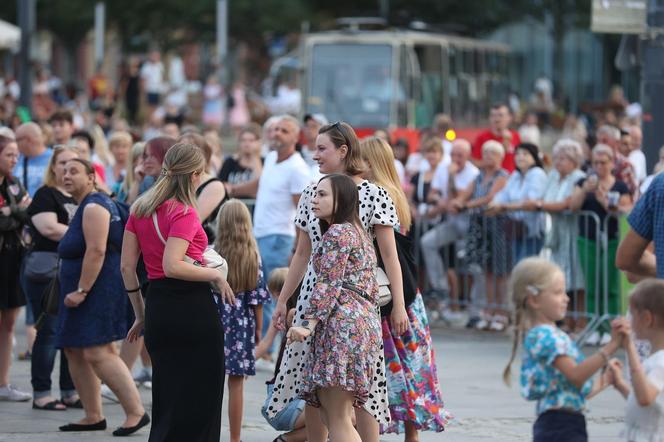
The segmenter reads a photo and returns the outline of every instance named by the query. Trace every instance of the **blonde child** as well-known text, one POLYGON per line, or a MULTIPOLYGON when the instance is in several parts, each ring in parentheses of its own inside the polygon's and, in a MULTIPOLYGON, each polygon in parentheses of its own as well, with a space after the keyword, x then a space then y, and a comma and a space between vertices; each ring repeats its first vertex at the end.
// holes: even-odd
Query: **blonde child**
POLYGON ((616 320, 617 326, 623 337, 623 346, 626 352, 631 374, 631 387, 622 375, 622 364, 616 360, 610 362, 610 381, 621 394, 627 399, 624 436, 627 441, 644 441, 651 442, 664 441, 664 281, 655 279, 647 279, 636 285, 629 298, 631 321, 624 319, 616 320), (634 338, 646 340, 651 344, 651 354, 641 363, 634 338))
MULTIPOLYGON (((274 341, 281 332, 274 326, 271 322, 267 332, 256 346, 255 354, 255 358, 257 362, 262 359, 266 366, 270 364, 270 371, 274 371, 275 367, 271 359, 270 349, 274 341)), ((273 270, 268 277, 267 287, 274 303, 278 299, 288 271, 288 267, 281 267, 273 270)))
POLYGON ((528 400, 537 400, 536 412, 538 416, 533 428, 533 442, 557 441, 576 442, 587 441, 586 423, 584 415, 585 401, 608 386, 608 375, 603 376, 597 383, 590 379, 597 371, 608 364, 609 358, 620 346, 618 331, 613 331, 611 341, 591 357, 585 358, 572 339, 556 326, 556 322, 564 319, 569 299, 566 293, 564 274, 557 265, 544 259, 532 257, 522 260, 513 270, 510 282, 510 290, 515 308, 515 333, 511 358, 503 374, 504 381, 509 385, 510 369, 520 342, 524 347, 520 376, 521 394, 528 400))
POLYGON ((225 366, 228 377, 230 437, 231 442, 239 442, 243 415, 243 387, 244 377, 255 375, 254 349, 260 335, 262 315, 262 304, 269 300, 269 295, 265 288, 257 245, 252 233, 251 216, 246 206, 238 199, 231 199, 222 205, 217 216, 217 233, 214 248, 229 262, 229 268, 227 281, 235 294, 235 304, 224 303, 222 311, 224 328, 225 366))

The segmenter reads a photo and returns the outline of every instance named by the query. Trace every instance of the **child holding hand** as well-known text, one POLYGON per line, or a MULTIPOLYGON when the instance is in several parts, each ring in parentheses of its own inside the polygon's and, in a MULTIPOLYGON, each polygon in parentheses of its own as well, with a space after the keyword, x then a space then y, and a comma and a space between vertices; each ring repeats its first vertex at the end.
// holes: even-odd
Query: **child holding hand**
POLYGON ((637 442, 645 441, 650 442, 664 441, 664 281, 655 279, 646 279, 636 285, 629 298, 629 305, 631 320, 621 319, 614 321, 623 338, 623 343, 630 369, 631 385, 623 376, 621 363, 617 360, 612 360, 609 367, 610 376, 609 380, 614 386, 627 400, 625 416, 625 428, 622 435, 626 440, 637 442), (651 344, 651 354, 641 363, 634 338, 646 340, 651 344))
POLYGON ((511 365, 521 341, 524 347, 520 377, 521 393, 527 400, 537 400, 537 418, 533 428, 533 442, 584 442, 588 440, 584 413, 586 400, 604 389, 608 384, 608 374, 603 375, 597 383, 591 380, 593 375, 608 364, 609 358, 620 346, 620 337, 617 329, 613 330, 611 341, 594 355, 586 358, 571 338, 556 326, 556 322, 565 318, 569 298, 565 290, 565 275, 556 264, 544 259, 532 257, 524 259, 514 268, 510 282, 510 290, 515 308, 515 333, 511 358, 504 372, 504 381, 509 385, 511 365))

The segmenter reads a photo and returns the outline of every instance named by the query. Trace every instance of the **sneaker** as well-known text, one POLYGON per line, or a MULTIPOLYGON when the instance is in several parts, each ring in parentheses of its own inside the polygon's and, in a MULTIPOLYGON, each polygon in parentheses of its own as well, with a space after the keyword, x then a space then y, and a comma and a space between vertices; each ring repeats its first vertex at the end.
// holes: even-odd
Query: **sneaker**
POLYGON ((8 385, 0 387, 0 401, 22 402, 32 400, 32 395, 28 393, 20 391, 11 385, 8 385))
POLYGON ((464 319, 465 315, 461 312, 456 311, 452 311, 448 309, 449 310, 444 310, 441 315, 442 319, 447 322, 450 323, 456 323, 460 322, 464 319))
POLYGON ((255 362, 255 367, 256 371, 262 371, 267 372, 274 373, 276 367, 274 363, 270 361, 260 358, 255 362))
POLYGON ((591 333, 585 341, 585 344, 591 346, 595 346, 599 345, 601 338, 601 336, 599 332, 595 331, 596 332, 591 333))
POLYGON ((606 333, 602 334, 599 344, 601 346, 607 345, 611 340, 611 336, 609 333, 606 333))
POLYGON ((31 352, 28 350, 24 351, 26 352, 22 352, 18 353, 18 355, 17 359, 21 361, 30 361, 31 359, 31 352))
POLYGON ((465 326, 466 328, 471 329, 475 328, 477 324, 481 319, 478 317, 470 317, 468 320, 468 321, 465 326))
POLYGON ((101 386, 101 396, 104 398, 116 403, 119 403, 119 399, 117 397, 107 385, 103 384, 101 386))
POLYGON ((140 385, 146 389, 151 390, 152 388, 152 382, 150 381, 145 381, 140 385))
POLYGON ((476 322, 475 327, 475 329, 478 330, 487 330, 490 326, 490 322, 487 320, 483 318, 481 318, 476 322))
POLYGON ((143 367, 137 375, 133 378, 137 385, 139 385, 152 380, 152 375, 151 368, 149 369, 145 367, 143 367))

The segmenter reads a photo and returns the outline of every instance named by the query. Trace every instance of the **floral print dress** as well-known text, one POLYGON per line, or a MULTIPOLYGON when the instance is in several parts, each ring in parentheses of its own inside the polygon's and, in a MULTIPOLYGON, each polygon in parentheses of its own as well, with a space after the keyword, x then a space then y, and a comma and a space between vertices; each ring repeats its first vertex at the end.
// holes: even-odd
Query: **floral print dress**
POLYGON ((235 293, 235 304, 223 303, 219 302, 218 306, 221 312, 224 333, 225 369, 227 375, 236 376, 255 376, 255 359, 254 355, 256 322, 254 306, 266 303, 271 298, 266 288, 263 275, 262 266, 259 266, 259 272, 257 285, 256 289, 235 293))
MULTIPOLYGON (((311 337, 301 342, 294 342, 286 348, 280 365, 273 392, 272 402, 267 408, 268 416, 273 417, 291 402, 299 398, 305 361, 312 350, 312 341, 311 337)), ((392 201, 385 190, 364 180, 357 186, 359 199, 359 215, 362 226, 373 238, 374 225, 382 225, 392 227, 398 225, 398 218, 392 201)), ((365 356, 375 362, 376 369, 374 373, 368 399, 363 408, 381 424, 387 425, 390 421, 385 373, 385 364, 382 346, 379 352, 365 356)), ((321 244, 322 236, 319 221, 311 211, 311 201, 316 191, 316 184, 312 184, 302 192, 295 221, 295 226, 309 236, 313 252, 317 250, 321 244)), ((302 283, 297 303, 294 325, 300 325, 306 311, 310 303, 310 298, 317 279, 316 272, 311 258, 302 283)), ((379 315, 377 307, 375 315, 379 315)))
POLYGON ((540 325, 530 329, 527 333, 524 340, 524 352, 520 375, 521 394, 526 400, 537 400, 536 412, 538 416, 550 409, 565 409, 583 412, 585 408, 585 399, 591 391, 593 383, 592 379, 587 380, 580 389, 575 386, 559 371, 552 365, 558 356, 569 356, 578 364, 584 360, 584 355, 568 335, 554 325, 540 325))
POLYGON ((368 356, 381 351, 381 325, 376 310, 378 303, 378 292, 375 273, 376 259, 372 243, 365 232, 359 232, 358 228, 348 223, 332 225, 322 238, 322 245, 314 252, 313 261, 317 279, 304 315, 307 320, 319 320, 313 335, 313 350, 309 353, 304 366, 300 396, 313 406, 320 406, 316 392, 320 388, 339 387, 354 394, 354 407, 362 407, 368 399, 373 377, 376 370, 375 361, 368 356))

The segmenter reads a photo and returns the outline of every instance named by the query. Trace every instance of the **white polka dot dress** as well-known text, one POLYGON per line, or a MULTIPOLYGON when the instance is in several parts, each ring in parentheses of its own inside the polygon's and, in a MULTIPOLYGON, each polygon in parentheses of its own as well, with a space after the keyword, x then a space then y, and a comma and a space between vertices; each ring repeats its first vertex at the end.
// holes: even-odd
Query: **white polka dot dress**
MULTIPOLYGON (((274 416, 290 402, 298 398, 303 367, 311 345, 311 339, 307 338, 303 343, 295 342, 286 347, 273 390, 272 401, 267 410, 268 416, 274 416)), ((363 226, 373 237, 373 225, 383 225, 392 227, 398 224, 397 214, 391 199, 385 190, 367 181, 358 184, 359 200, 359 215, 363 226)), ((390 418, 385 372, 384 353, 382 346, 378 354, 369 355, 376 368, 368 399, 363 408, 382 424, 389 424, 390 418)), ((298 207, 295 223, 297 227, 309 235, 313 252, 320 246, 322 236, 318 220, 311 211, 311 200, 316 190, 316 184, 312 184, 303 191, 298 207)), ((309 303, 309 299, 316 281, 316 276, 310 259, 302 285, 296 308, 295 325, 300 325, 309 303)))

